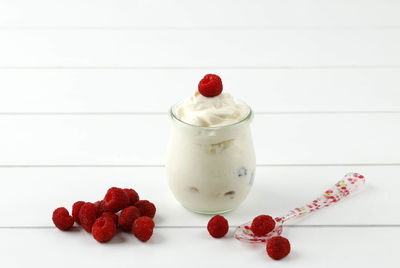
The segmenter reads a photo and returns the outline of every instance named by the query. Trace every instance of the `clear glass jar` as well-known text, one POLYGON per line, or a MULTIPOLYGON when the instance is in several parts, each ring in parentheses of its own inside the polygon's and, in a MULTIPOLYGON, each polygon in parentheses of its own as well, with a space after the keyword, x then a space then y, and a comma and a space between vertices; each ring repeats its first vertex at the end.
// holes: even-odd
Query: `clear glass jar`
POLYGON ((245 104, 248 108, 249 112, 246 118, 234 124, 218 127, 204 127, 192 125, 179 120, 176 115, 176 109, 180 106, 180 102, 170 109, 169 114, 172 121, 172 130, 167 150, 166 169, 170 188, 177 200, 186 208, 195 212, 209 214, 217 214, 229 211, 237 207, 246 197, 253 183, 255 175, 255 155, 250 126, 253 116, 251 108, 245 104))

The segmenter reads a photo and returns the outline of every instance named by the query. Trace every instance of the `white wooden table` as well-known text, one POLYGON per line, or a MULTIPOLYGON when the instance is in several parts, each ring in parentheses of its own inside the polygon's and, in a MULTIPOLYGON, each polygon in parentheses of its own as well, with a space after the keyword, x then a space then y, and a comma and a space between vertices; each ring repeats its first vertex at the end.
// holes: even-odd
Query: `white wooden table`
POLYGON ((52 0, 1 0, 0 8, 0 267, 132 267, 136 264, 148 267, 175 265, 179 267, 338 267, 399 267, 400 212, 398 198, 400 179, 400 2, 391 0, 352 0, 330 1, 308 0, 264 1, 210 1, 52 0), (167 107, 195 91, 199 79, 206 73, 217 73, 222 77, 225 90, 249 103, 255 110, 253 129, 258 164, 255 184, 249 196, 240 208, 225 215, 232 225, 228 237, 218 240, 210 238, 205 228, 209 217, 188 212, 175 201, 168 189, 163 164, 170 123, 166 115, 167 107), (155 233, 149 243, 141 243, 133 235, 119 234, 108 244, 99 244, 79 227, 68 233, 57 230, 51 222, 51 212, 58 206, 70 207, 75 200, 97 201, 110 186, 134 187, 145 198, 155 202, 158 208, 155 233), (263 246, 250 246, 235 240, 232 235, 235 226, 261 213, 278 216, 287 210, 308 201, 333 184, 349 170, 365 174, 368 182, 362 191, 342 203, 287 226, 284 235, 292 242, 292 254, 278 263, 268 258, 263 246))

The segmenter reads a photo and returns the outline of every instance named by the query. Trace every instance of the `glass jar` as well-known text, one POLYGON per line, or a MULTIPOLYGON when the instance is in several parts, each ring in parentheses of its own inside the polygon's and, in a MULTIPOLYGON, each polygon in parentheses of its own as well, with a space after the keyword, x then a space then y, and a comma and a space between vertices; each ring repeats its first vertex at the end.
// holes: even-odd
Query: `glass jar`
POLYGON ((169 114, 172 121, 172 130, 167 150, 166 169, 169 186, 176 199, 186 208, 197 213, 217 214, 229 211, 237 207, 246 197, 253 183, 255 175, 255 155, 250 126, 253 116, 251 108, 245 104, 249 111, 247 116, 242 120, 234 124, 217 127, 204 127, 192 125, 181 121, 176 115, 176 109, 180 106, 180 102, 170 109, 169 114))

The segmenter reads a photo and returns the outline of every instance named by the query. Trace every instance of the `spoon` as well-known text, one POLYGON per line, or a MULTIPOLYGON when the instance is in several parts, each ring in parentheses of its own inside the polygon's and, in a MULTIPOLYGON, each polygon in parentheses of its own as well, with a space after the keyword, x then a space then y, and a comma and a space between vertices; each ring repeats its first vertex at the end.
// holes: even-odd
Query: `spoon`
POLYGON ((337 182, 334 186, 327 190, 319 197, 314 200, 310 203, 287 212, 284 216, 275 218, 276 224, 275 229, 266 235, 264 236, 255 236, 250 228, 252 222, 248 222, 237 227, 234 233, 236 239, 252 243, 263 243, 272 237, 281 235, 284 223, 288 221, 313 212, 338 202, 352 193, 365 183, 365 179, 363 175, 356 173, 349 173, 345 175, 343 179, 337 182))

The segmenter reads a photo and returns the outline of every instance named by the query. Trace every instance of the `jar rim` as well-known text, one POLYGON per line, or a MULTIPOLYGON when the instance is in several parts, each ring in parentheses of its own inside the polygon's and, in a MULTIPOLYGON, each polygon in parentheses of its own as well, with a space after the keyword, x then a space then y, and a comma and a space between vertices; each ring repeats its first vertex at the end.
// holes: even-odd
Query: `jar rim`
POLYGON ((178 107, 183 101, 178 102, 170 107, 169 111, 169 115, 172 120, 182 124, 188 127, 205 130, 217 130, 231 128, 237 127, 247 122, 251 122, 253 118, 253 112, 250 106, 243 101, 239 100, 238 101, 239 103, 246 106, 248 109, 248 113, 244 118, 237 122, 230 124, 219 126, 209 127, 211 126, 201 126, 188 123, 178 118, 178 117, 175 113, 174 108, 178 107))

